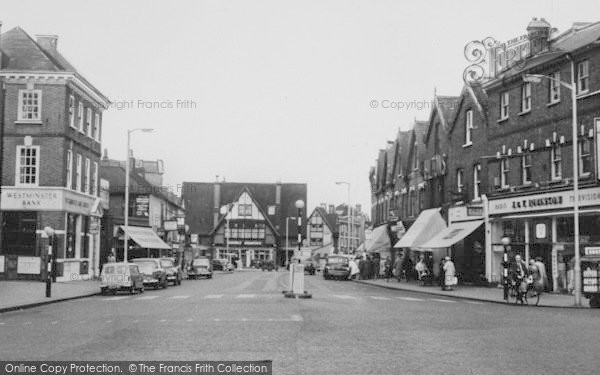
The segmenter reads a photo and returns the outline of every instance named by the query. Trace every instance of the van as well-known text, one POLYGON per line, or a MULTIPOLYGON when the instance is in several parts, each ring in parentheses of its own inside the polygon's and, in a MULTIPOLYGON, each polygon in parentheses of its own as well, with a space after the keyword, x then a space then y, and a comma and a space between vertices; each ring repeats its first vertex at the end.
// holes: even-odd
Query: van
POLYGON ((142 293, 144 292, 143 277, 140 272, 137 264, 131 263, 105 263, 102 269, 100 289, 103 295, 109 292, 115 294, 119 291, 127 291, 131 294, 137 292, 142 293))

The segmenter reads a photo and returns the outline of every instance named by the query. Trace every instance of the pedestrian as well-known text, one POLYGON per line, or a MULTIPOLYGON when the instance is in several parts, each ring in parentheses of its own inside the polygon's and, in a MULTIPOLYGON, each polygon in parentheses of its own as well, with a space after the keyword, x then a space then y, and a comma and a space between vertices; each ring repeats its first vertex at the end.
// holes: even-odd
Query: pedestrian
POLYGON ((517 301, 524 305, 523 297, 527 291, 527 283, 526 279, 527 273, 528 268, 526 263, 524 262, 519 254, 517 254, 514 259, 514 263, 509 267, 511 268, 510 272, 512 276, 514 282, 517 287, 517 301))
POLYGON ((442 290, 445 290, 446 286, 445 277, 444 265, 446 260, 445 258, 442 258, 439 263, 439 283, 442 290))
POLYGON ((409 255, 408 253, 404 258, 402 262, 402 266, 401 267, 403 276, 406 280, 408 282, 414 278, 416 279, 414 265, 413 266, 413 261, 409 255))
POLYGON ((116 258, 114 253, 114 249, 113 251, 112 249, 108 256, 107 261, 108 263, 112 263, 116 262, 116 258))
POLYGON ((352 280, 356 279, 358 274, 359 274, 359 268, 354 259, 351 259, 349 262, 350 274, 350 279, 352 280))
POLYGON ((392 276, 392 264, 391 260, 389 256, 387 256, 385 262, 383 262, 384 271, 383 273, 387 283, 388 282, 392 276))
POLYGON ((420 285, 423 285, 426 277, 428 273, 428 269, 425 263, 425 259, 424 255, 419 255, 419 260, 415 267, 415 270, 417 274, 418 280, 420 285))
POLYGON ((373 265, 372 263, 373 269, 373 278, 378 280, 380 271, 380 266, 381 262, 379 257, 378 256, 374 256, 373 261, 373 265))
POLYGON ((535 264, 537 267, 539 271, 541 280, 543 284, 543 291, 548 291, 549 289, 549 284, 548 277, 545 265, 542 260, 543 259, 539 256, 535 258, 535 264))
POLYGON ((367 264, 366 259, 362 258, 361 257, 358 265, 359 267, 360 280, 366 280, 367 278, 368 271, 367 270, 367 264))
POLYGON ((371 256, 367 256, 366 259, 367 278, 370 279, 374 278, 373 277, 373 262, 371 256))
POLYGON ((452 290, 452 287, 455 283, 455 276, 456 272, 454 263, 452 262, 450 257, 446 255, 445 260, 443 267, 445 279, 445 289, 443 290, 452 290))
POLYGON ((543 279, 541 275, 541 271, 536 262, 533 258, 529 260, 528 275, 528 284, 530 283, 535 291, 540 295, 544 290, 544 283, 543 279))
POLYGON ((398 282, 400 282, 402 273, 402 268, 403 262, 401 254, 397 253, 396 258, 393 265, 393 273, 397 278, 398 282))

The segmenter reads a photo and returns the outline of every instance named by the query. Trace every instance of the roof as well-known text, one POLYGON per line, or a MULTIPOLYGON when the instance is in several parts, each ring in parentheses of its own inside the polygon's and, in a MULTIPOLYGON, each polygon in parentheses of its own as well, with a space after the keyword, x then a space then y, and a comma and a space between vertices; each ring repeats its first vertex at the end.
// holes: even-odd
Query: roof
MULTIPOLYGON (((62 72, 74 74, 78 78, 96 94, 108 103, 108 99, 103 94, 86 80, 79 72, 57 49, 45 44, 44 45, 35 40, 26 32, 18 26, 0 35, 1 69, 7 71, 23 71, 30 72, 34 71, 42 73, 62 72)), ((51 38, 58 38, 52 35, 51 38)))
MULTIPOLYGON (((235 201, 242 191, 247 188, 255 204, 268 214, 268 207, 276 204, 276 195, 277 185, 281 185, 280 202, 279 208, 274 215, 267 215, 274 225, 278 234, 285 226, 285 217, 297 217, 298 209, 294 206, 297 200, 302 199, 307 207, 307 183, 249 183, 227 182, 183 182, 182 189, 182 196, 186 211, 186 222, 190 227, 192 233, 197 233, 201 235, 208 235, 214 230, 214 215, 219 213, 219 208, 228 203, 235 201)), ((289 237, 297 237, 297 229, 294 225, 289 227, 289 237)), ((306 219, 306 209, 302 216, 306 219)))
POLYGON ((431 128, 432 130, 434 116, 437 114, 441 124, 444 131, 448 132, 450 128, 451 121, 454 116, 456 109, 461 97, 459 96, 448 96, 434 95, 434 99, 433 101, 434 105, 432 111, 430 112, 429 123, 425 140, 427 142, 431 133, 431 128))
POLYGON ((455 127, 456 121, 463 103, 466 98, 470 97, 475 104, 480 115, 484 120, 487 119, 488 102, 488 98, 487 94, 481 85, 473 83, 469 85, 464 85, 455 110, 450 121, 450 128, 449 133, 451 133, 455 127))
POLYGON ((330 230, 334 234, 338 233, 338 215, 335 213, 331 214, 326 211, 323 207, 316 207, 313 211, 313 213, 318 213, 320 217, 321 216, 323 220, 330 230))
POLYGON ((519 76, 528 71, 531 71, 553 61, 561 59, 567 54, 574 53, 583 48, 592 45, 599 46, 600 38, 600 22, 590 23, 585 23, 575 22, 573 26, 563 33, 553 38, 549 42, 549 47, 547 51, 525 59, 517 64, 517 67, 501 72, 496 78, 485 85, 487 87, 493 87, 501 84, 508 78, 519 76))

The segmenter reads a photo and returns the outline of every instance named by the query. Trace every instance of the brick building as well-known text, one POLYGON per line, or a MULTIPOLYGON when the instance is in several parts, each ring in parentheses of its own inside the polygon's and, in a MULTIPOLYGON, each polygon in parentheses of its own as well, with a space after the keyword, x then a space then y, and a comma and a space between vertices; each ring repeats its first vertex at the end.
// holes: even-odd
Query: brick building
MULTIPOLYGON (((238 258, 242 266, 249 267, 252 261, 272 260, 283 266, 286 258, 291 259, 298 244, 298 227, 290 219, 288 229, 288 235, 286 239, 286 218, 299 216, 295 204, 297 200, 303 200, 306 208, 307 185, 300 183, 235 183, 218 181, 213 183, 201 182, 183 182, 182 196, 186 209, 186 222, 192 235, 198 238, 198 244, 208 255, 219 258, 238 258)), ((301 233, 305 239, 306 221, 306 209, 301 209, 301 233)))
POLYGON ((22 28, 17 27, 0 35, 0 111, 2 178, 2 190, 0 206, 2 213, 0 256, 0 270, 6 279, 44 277, 48 241, 42 229, 49 226, 55 230, 54 250, 58 263, 57 268, 58 280, 74 280, 83 275, 97 275, 99 259, 99 218, 103 215, 99 197, 99 163, 101 150, 102 112, 109 104, 108 99, 76 70, 57 50, 58 36, 48 35, 31 38, 22 28))

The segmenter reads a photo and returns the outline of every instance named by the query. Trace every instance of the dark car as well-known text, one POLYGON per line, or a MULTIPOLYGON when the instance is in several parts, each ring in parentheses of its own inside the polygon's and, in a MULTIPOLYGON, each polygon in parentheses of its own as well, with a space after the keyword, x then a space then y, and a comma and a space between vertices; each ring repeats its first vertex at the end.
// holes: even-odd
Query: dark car
POLYGON ((315 275, 316 271, 316 269, 315 264, 311 261, 306 261, 305 264, 304 272, 309 274, 310 275, 315 275))
POLYGON ((165 271, 167 276, 167 280, 175 285, 180 285, 182 281, 183 277, 183 273, 180 267, 175 264, 175 260, 172 258, 160 258, 160 263, 162 267, 165 271))
POLYGON ((201 277, 212 278, 213 272, 213 267, 211 261, 206 257, 200 257, 193 259, 188 269, 188 278, 197 279, 195 278, 201 277))
POLYGON ((138 265, 140 273, 143 275, 143 282, 144 286, 152 286, 156 289, 160 287, 167 288, 168 284, 167 274, 165 270, 162 266, 160 260, 156 258, 138 258, 131 261, 138 265))
POLYGON ((233 271, 233 265, 226 259, 213 259, 211 263, 212 265, 212 269, 215 271, 233 271))
POLYGON ((323 275, 324 279, 338 279, 345 280, 349 279, 350 273, 349 259, 345 256, 335 255, 330 255, 327 259, 326 263, 323 270, 323 275))
POLYGON ((265 270, 269 271, 273 271, 273 270, 277 271, 278 269, 278 268, 274 262, 275 261, 271 261, 267 260, 261 263, 261 267, 262 271, 266 271, 265 270))

